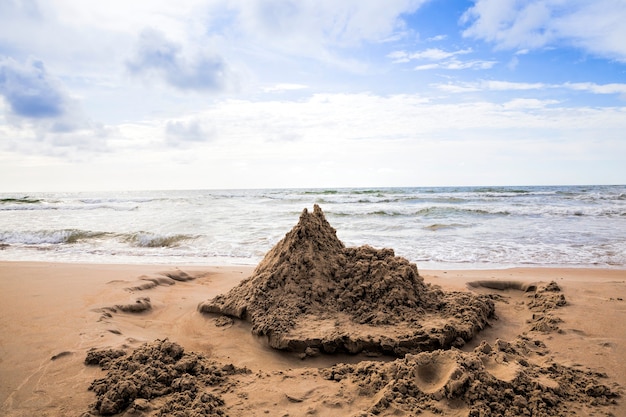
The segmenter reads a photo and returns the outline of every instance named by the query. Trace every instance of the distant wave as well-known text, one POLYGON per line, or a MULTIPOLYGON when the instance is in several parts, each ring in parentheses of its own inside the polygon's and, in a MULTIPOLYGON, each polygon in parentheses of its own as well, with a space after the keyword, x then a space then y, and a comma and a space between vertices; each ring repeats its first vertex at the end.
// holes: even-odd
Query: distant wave
POLYGON ((8 231, 0 232, 0 242, 8 244, 36 245, 49 244, 72 244, 84 240, 105 237, 111 233, 87 231, 75 229, 63 229, 61 230, 20 231, 8 231))
POLYGON ((52 210, 71 210, 75 211, 82 210, 94 210, 105 209, 117 211, 131 211, 139 209, 137 205, 131 206, 117 206, 109 204, 91 204, 87 205, 81 204, 65 204, 51 203, 41 200, 37 201, 33 200, 26 203, 10 203, 10 202, 0 205, 0 211, 21 211, 52 210))
POLYGON ((449 224, 444 224, 436 223, 428 226, 425 226, 424 229, 434 231, 436 231, 448 229, 452 229, 463 228, 472 227, 471 225, 455 223, 449 224))
POLYGON ((303 194, 308 195, 332 195, 339 194, 339 190, 334 189, 330 189, 328 190, 318 190, 304 191, 303 194))
POLYGON ((486 187, 482 188, 478 187, 470 191, 477 193, 482 193, 503 194, 529 194, 533 192, 533 191, 526 189, 503 188, 497 187, 486 187))
POLYGON ((153 248, 162 247, 175 247, 185 241, 195 239, 195 236, 181 234, 165 235, 161 235, 148 232, 140 232, 126 235, 126 241, 137 247, 153 248))
POLYGON ((379 204, 400 203, 415 199, 414 197, 408 198, 384 198, 384 195, 377 195, 370 198, 348 199, 342 196, 336 199, 325 198, 319 197, 315 200, 315 203, 320 204, 379 204))
POLYGON ((75 229, 63 229, 61 230, 17 231, 6 231, 0 232, 0 243, 16 245, 49 245, 72 244, 97 239, 117 239, 137 247, 153 248, 162 247, 176 247, 183 241, 195 239, 196 236, 181 234, 164 235, 147 232, 125 233, 100 232, 75 229))
POLYGON ((90 205, 115 204, 140 204, 149 203, 157 201, 169 201, 173 199, 171 197, 165 198, 154 197, 138 198, 140 197, 130 198, 120 198, 115 197, 111 198, 82 198, 78 199, 79 202, 90 205))
POLYGON ((366 212, 345 212, 339 211, 335 212, 328 210, 327 212, 329 216, 344 217, 426 217, 435 217, 448 216, 454 214, 461 215, 508 216, 512 214, 507 210, 492 210, 472 208, 466 208, 455 206, 433 206, 423 208, 416 211, 400 211, 391 209, 370 211, 366 212))
POLYGON ((422 217, 438 217, 451 215, 488 216, 519 216, 520 218, 528 216, 566 217, 573 216, 579 217, 583 216, 598 217, 605 217, 626 216, 626 210, 618 208, 589 207, 585 208, 550 206, 533 206, 529 207, 519 206, 511 206, 506 209, 498 208, 489 209, 485 208, 473 208, 458 206, 434 206, 421 209, 413 214, 422 217))
POLYGON ((391 210, 379 210, 367 212, 354 212, 332 211, 328 210, 326 214, 329 217, 346 217, 350 218, 363 217, 389 217, 408 216, 412 215, 407 213, 403 213, 399 211, 391 210))
POLYGON ((415 215, 424 217, 449 215, 455 213, 460 214, 483 215, 497 216, 499 215, 503 216, 507 216, 511 215, 510 211, 506 210, 491 210, 472 208, 448 207, 436 207, 432 207, 424 208, 415 212, 415 215))
POLYGON ((41 199, 37 199, 29 198, 27 195, 26 197, 16 198, 1 198, 0 200, 0 204, 35 204, 40 203, 43 201, 41 199))

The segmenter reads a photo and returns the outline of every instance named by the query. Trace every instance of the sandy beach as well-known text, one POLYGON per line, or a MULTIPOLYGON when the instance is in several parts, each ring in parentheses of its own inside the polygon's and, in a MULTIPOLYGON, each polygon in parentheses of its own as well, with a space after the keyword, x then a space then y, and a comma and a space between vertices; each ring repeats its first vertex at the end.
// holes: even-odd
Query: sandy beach
MULTIPOLYGON (((0 414, 8 416, 74 416, 89 412, 96 397, 88 388, 93 380, 105 376, 100 367, 84 365, 85 357, 91 349, 135 349, 147 342, 167 339, 180 345, 187 352, 197 352, 216 362, 250 370, 230 376, 228 384, 216 387, 224 401, 223 409, 226 415, 238 416, 251 415, 366 415, 374 400, 373 395, 363 395, 356 380, 330 381, 321 370, 340 364, 357 364, 362 361, 391 362, 394 358, 382 356, 372 358, 364 354, 317 355, 303 359, 301 353, 273 351, 262 338, 251 335, 249 323, 236 319, 223 325, 218 316, 198 313, 197 306, 203 301, 226 292, 252 273, 252 267, 169 267, 162 265, 111 265, 5 262, 0 265, 0 414), (194 279, 150 287, 143 284, 181 273, 194 279), (150 309, 138 312, 122 307, 137 304, 138 298, 149 298, 150 309)), ((469 353, 484 341, 495 347, 497 340, 512 341, 521 335, 544 347, 535 361, 555 361, 564 366, 606 374, 601 383, 620 393, 626 385, 626 271, 603 269, 565 269, 515 268, 501 270, 443 271, 419 271, 425 282, 441 286, 444 290, 494 294, 496 314, 487 327, 460 350, 469 353), (557 329, 530 330, 534 313, 528 307, 530 294, 510 286, 503 289, 467 286, 475 281, 493 281, 535 284, 556 282, 568 303, 553 312, 559 319, 557 329)), ((620 397, 608 405, 573 402, 570 408, 577 415, 626 415, 626 405, 620 397)), ((441 404, 444 415, 467 415, 467 408, 462 404, 441 404)), ((136 408, 130 411, 151 416, 149 406, 143 413, 136 408)), ((393 415, 403 415, 401 409, 393 415)))

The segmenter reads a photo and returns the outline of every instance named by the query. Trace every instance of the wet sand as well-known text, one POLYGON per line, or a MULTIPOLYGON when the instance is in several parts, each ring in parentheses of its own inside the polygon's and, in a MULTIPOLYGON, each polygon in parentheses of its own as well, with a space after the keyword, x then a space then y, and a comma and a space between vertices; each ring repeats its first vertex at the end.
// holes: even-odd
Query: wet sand
MULTIPOLYGON (((137 349, 147 342, 167 338, 183 347, 186 352, 197 352, 218 363, 247 368, 249 372, 229 376, 229 384, 216 388, 224 402, 222 409, 230 416, 283 415, 360 415, 371 408, 376 393, 365 394, 357 379, 334 380, 319 369, 374 360, 389 363, 395 358, 360 355, 321 355, 302 359, 300 354, 281 352, 271 349, 264 338, 253 336, 248 323, 238 320, 220 322, 220 316, 199 313, 197 309, 199 303, 228 291, 253 272, 253 267, 218 267, 150 265, 100 265, 20 262, 1 262, 0 267, 0 414, 8 416, 76 416, 89 411, 97 396, 88 389, 92 381, 105 375, 105 371, 96 366, 85 366, 84 361, 90 349, 137 349)), ((425 282, 438 285, 447 291, 470 291, 480 294, 493 294, 497 316, 484 331, 459 350, 470 353, 484 342, 496 348, 498 340, 512 341, 521 335, 544 347, 534 361, 555 361, 565 366, 607 374, 601 383, 619 392, 626 386, 626 270, 515 268, 502 270, 442 271, 419 271, 425 282), (526 290, 530 286, 546 285, 552 281, 557 283, 567 303, 547 313, 535 305, 526 290), (531 331, 537 320, 547 314, 556 318, 531 331), (509 283, 492 286, 493 281, 509 283)), ((615 404, 599 405, 575 403, 570 410, 579 415, 626 415, 626 405, 622 395, 615 404)), ((441 404, 443 415, 467 415, 467 408, 460 404, 441 404)), ((498 376, 510 370, 486 362, 498 376)), ((153 415, 148 408, 138 415, 153 415)), ((428 409, 421 415, 431 415, 428 409)))

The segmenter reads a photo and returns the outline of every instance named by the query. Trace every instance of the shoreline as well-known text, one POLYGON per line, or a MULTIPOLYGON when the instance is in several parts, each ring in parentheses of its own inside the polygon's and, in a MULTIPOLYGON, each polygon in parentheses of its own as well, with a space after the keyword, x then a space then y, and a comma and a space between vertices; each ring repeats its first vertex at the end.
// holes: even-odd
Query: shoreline
MULTIPOLYGON (((238 383, 249 388, 247 404, 252 409, 263 406, 273 414, 288 412, 292 415, 300 415, 296 403, 284 402, 284 395, 276 392, 279 373, 299 372, 296 385, 318 390, 322 398, 331 387, 312 375, 319 369, 342 363, 353 363, 372 359, 359 355, 324 355, 303 360, 294 354, 273 351, 261 340, 251 335, 249 324, 236 320, 231 326, 217 327, 214 318, 197 313, 197 303, 227 291, 252 273, 254 266, 232 266, 66 263, 0 260, 0 413, 12 417, 32 415, 78 415, 94 401, 94 394, 86 389, 92 380, 102 376, 102 370, 82 364, 90 348, 136 348, 155 339, 169 338, 189 351, 202 352, 217 360, 270 376, 265 378, 241 377, 238 383), (139 290, 138 285, 166 271, 181 271, 196 276, 194 280, 139 290), (150 297, 151 310, 137 314, 118 312, 103 320, 103 309, 132 302, 139 297, 150 297)), ((515 281, 528 283, 556 281, 568 302, 556 312, 562 321, 559 332, 528 332, 527 322, 533 316, 523 305, 528 296, 521 291, 480 288, 471 291, 496 295, 496 320, 462 350, 471 350, 482 341, 511 340, 523 333, 546 344, 549 356, 564 364, 607 373, 607 382, 626 387, 626 269, 516 267, 507 269, 443 270, 420 269, 420 275, 429 283, 438 285, 447 291, 470 291, 467 283, 479 280, 515 281)), ((617 405, 603 407, 596 410, 626 413, 626 405, 622 398, 617 405)), ((318 410, 318 415, 333 415, 324 405, 311 399, 309 405, 318 410)), ((358 410, 367 399, 355 398, 345 411, 358 410)), ((246 415, 246 410, 229 409, 229 415, 246 415)))

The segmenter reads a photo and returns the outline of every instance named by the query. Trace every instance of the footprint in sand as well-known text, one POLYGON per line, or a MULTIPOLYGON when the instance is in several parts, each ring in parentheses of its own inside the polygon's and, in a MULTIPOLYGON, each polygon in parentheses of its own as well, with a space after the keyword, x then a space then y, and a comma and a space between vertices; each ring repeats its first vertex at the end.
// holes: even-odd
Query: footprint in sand
POLYGON ((440 352, 434 352, 429 355, 420 355, 417 357, 418 365, 414 371, 414 382, 421 391, 428 394, 434 393, 444 388, 449 381, 462 372, 457 363, 456 358, 452 357, 449 351, 444 351, 440 352))
POLYGON ((498 360, 498 358, 489 356, 490 357, 482 357, 481 359, 484 367, 487 372, 497 379, 506 382, 512 382, 518 375, 520 371, 520 365, 516 363, 506 362, 503 360, 498 360))

